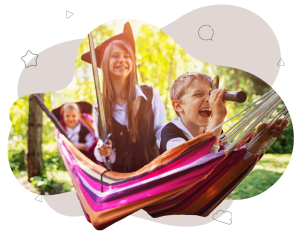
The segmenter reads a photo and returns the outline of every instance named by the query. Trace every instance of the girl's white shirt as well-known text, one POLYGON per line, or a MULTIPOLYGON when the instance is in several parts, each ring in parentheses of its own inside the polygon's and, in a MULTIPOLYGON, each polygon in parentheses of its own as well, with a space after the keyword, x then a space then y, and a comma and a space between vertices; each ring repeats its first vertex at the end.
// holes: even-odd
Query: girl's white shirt
MULTIPOLYGON (((189 139, 193 139, 194 138, 192 134, 190 132, 184 125, 180 118, 178 117, 177 117, 173 119, 172 120, 171 122, 180 129, 185 132, 189 139)), ((176 138, 174 138, 168 141, 166 147, 167 151, 168 150, 181 144, 185 142, 186 142, 186 140, 180 137, 176 138)), ((210 148, 210 152, 218 152, 220 148, 219 146, 215 145, 214 145, 210 148)), ((248 151, 247 151, 244 157, 245 161, 246 160, 254 155, 254 154, 248 151)), ((245 146, 242 147, 246 147, 247 143, 245 146)), ((226 147, 227 148, 229 145, 226 146, 226 147)))
MULTIPOLYGON (((166 113, 165 108, 161 100, 159 93, 153 88, 153 97, 151 102, 152 106, 152 110, 154 115, 154 130, 156 138, 156 143, 158 147, 160 147, 161 133, 162 129, 166 123, 166 113)), ((127 103, 122 106, 120 106, 114 102, 113 107, 114 111, 113 112, 113 116, 116 121, 122 125, 128 127, 128 120, 126 112, 127 108, 127 103)), ((96 101, 93 108, 93 114, 95 134, 98 138, 99 136, 98 129, 96 128, 98 125, 98 114, 97 109, 98 105, 96 101)), ((147 98, 140 88, 140 86, 136 85, 136 99, 140 99, 145 98, 143 99, 147 100, 147 98)), ((105 157, 101 156, 100 155, 97 148, 94 149, 94 154, 97 160, 101 162, 104 162, 105 157)), ((112 149, 110 156, 109 156, 111 163, 115 163, 116 155, 112 149)), ((103 143, 101 139, 99 139, 98 143, 101 144, 103 143)))
MULTIPOLYGON (((68 136, 68 137, 72 143, 77 144, 79 143, 79 133, 81 128, 81 124, 79 122, 76 127, 73 129, 72 129, 67 126, 66 127, 66 132, 68 136)), ((95 140, 94 135, 90 133, 86 135, 85 140, 87 142, 83 143, 86 144, 88 149, 91 147, 95 140)))

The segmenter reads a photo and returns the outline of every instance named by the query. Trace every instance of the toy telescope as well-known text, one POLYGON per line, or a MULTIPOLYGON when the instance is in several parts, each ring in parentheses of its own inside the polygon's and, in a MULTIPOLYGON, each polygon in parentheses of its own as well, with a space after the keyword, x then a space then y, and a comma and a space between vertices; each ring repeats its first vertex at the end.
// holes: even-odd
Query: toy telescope
POLYGON ((224 93, 223 100, 237 102, 237 103, 241 103, 245 102, 247 98, 247 94, 243 91, 230 91, 229 93, 229 91, 224 93))

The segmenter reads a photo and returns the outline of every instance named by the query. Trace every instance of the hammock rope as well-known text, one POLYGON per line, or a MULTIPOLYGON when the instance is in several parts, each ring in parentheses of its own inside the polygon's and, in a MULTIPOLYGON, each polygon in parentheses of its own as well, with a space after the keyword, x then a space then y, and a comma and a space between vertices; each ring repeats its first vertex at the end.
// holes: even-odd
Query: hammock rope
MULTIPOLYGON (((267 151, 275 141, 276 141, 277 137, 270 137, 269 139, 260 150, 255 154, 260 155, 261 155, 267 151)), ((284 117, 284 118, 282 122, 280 123, 283 124, 285 120, 286 122, 287 120, 287 126, 291 121, 291 119, 289 113, 284 117)))
MULTIPOLYGON (((212 130, 212 132, 220 127, 221 127, 226 123, 230 121, 238 116, 242 113, 249 109, 253 106, 259 102, 260 102, 260 105, 263 103, 259 101, 261 101, 266 98, 267 98, 275 92, 273 89, 255 101, 250 105, 245 108, 241 111, 232 117, 228 119, 224 122, 219 125, 212 130)), ((243 117, 236 123, 231 127, 229 129, 227 132, 222 134, 219 138, 222 138, 224 136, 231 130, 241 122, 242 122, 242 120, 246 118, 247 115, 246 115, 243 117)), ((249 115, 250 113, 255 110, 253 110, 248 113, 249 115)), ((256 108, 259 107, 258 105, 256 108)))
MULTIPOLYGON (((259 133, 252 139, 247 147, 247 149, 251 148, 258 139, 268 131, 268 129, 266 129, 264 130, 259 133)), ((269 123, 268 125, 270 126, 275 122, 276 122, 283 114, 284 116, 287 111, 286 107, 284 107, 269 123)), ((267 117, 263 122, 267 119, 269 118, 267 117)), ((283 121, 280 123, 283 124, 283 121)))
MULTIPOLYGON (((260 123, 266 122, 277 109, 282 102, 282 100, 279 96, 274 90, 270 90, 270 91, 255 101, 255 102, 244 109, 237 114, 223 122, 223 123, 213 129, 212 132, 238 116, 248 110, 255 105, 257 105, 248 112, 234 124, 226 131, 221 134, 218 138, 223 145, 227 145, 226 149, 229 153, 233 151, 239 142, 252 132, 256 126, 260 123)), ((283 115, 285 121, 287 119, 288 111, 285 104, 278 113, 269 122, 269 127, 275 122, 283 115)), ((249 143, 246 148, 249 149, 255 144, 257 140, 269 130, 267 129, 257 134, 249 143)), ((270 137, 270 138, 257 153, 260 153, 270 146, 276 139, 270 137)), ((283 120, 281 124, 284 122, 283 120)))
MULTIPOLYGON (((256 114, 258 115, 259 115, 249 126, 242 132, 240 136, 238 136, 236 140, 233 141, 227 150, 228 151, 230 152, 234 150, 235 146, 253 130, 265 117, 271 115, 271 113, 267 111, 265 115, 260 115, 258 114, 262 113, 261 112, 260 108, 256 114)), ((278 104, 280 103, 276 100, 273 102, 269 104, 271 104, 270 106, 267 102, 266 107, 268 104, 268 106, 272 108, 273 103, 278 104)), ((261 109, 264 111, 266 111, 266 109, 261 109)), ((266 108, 265 107, 261 107, 264 108, 266 108)))
MULTIPOLYGON (((222 134, 224 135, 219 136, 219 139, 221 139, 222 143, 225 144, 232 141, 239 133, 241 133, 244 128, 251 123, 251 121, 255 120, 255 118, 265 111, 265 109, 276 102, 276 98, 275 96, 275 101, 271 99, 274 96, 270 95, 272 96, 267 97, 265 101, 260 103, 253 109, 245 115, 244 116, 244 117, 232 126, 234 127, 230 129, 230 132, 228 131, 224 133, 222 134)), ((244 134, 246 135, 250 132, 248 132, 244 134)), ((224 123, 227 122, 226 120, 224 123)))

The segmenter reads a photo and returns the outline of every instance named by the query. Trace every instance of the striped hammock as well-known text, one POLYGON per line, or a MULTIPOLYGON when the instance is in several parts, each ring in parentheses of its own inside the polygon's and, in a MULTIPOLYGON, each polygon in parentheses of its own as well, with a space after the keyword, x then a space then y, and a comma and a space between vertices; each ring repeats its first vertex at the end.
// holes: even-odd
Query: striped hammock
POLYGON ((139 170, 131 173, 120 173, 109 171, 102 165, 98 165, 84 155, 69 142, 67 138, 55 129, 55 134, 59 153, 71 177, 86 218, 97 229, 103 229, 117 221, 143 208, 152 217, 181 214, 191 215, 208 216, 235 188, 249 173, 276 138, 271 137, 255 155, 249 158, 244 157, 247 150, 261 136, 268 130, 261 131, 253 138, 253 130, 259 123, 267 121, 271 124, 283 116, 282 123, 292 121, 285 105, 278 111, 278 107, 282 105, 282 101, 275 91, 271 90, 252 104, 222 124, 229 121, 246 110, 251 110, 225 132, 217 138, 210 132, 202 134, 197 137, 167 151, 139 170), (231 143, 229 147, 216 153, 211 153, 210 148, 218 138, 224 145, 231 143))
POLYGON ((71 177, 86 218, 97 229, 102 230, 117 221, 141 209, 145 210, 153 217, 158 217, 168 215, 181 214, 207 216, 218 206, 253 168, 260 156, 252 157, 247 160, 242 159, 247 150, 243 147, 239 148, 251 138, 252 133, 242 140, 237 148, 229 154, 225 150, 215 153, 211 153, 210 148, 217 139, 211 132, 205 133, 181 145, 171 149, 158 157, 150 163, 136 172, 130 173, 105 172, 107 168, 96 164, 85 156, 77 149, 62 135, 55 131, 59 153, 71 177))

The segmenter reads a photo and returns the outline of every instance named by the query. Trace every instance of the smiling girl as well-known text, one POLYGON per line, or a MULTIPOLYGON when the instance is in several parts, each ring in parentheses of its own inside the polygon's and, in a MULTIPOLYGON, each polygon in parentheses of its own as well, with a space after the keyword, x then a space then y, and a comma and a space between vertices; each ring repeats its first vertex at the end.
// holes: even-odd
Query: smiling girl
MULTIPOLYGON (((151 87, 137 85, 136 63, 135 52, 135 44, 130 24, 126 23, 122 34, 117 35, 100 44, 96 49, 96 55, 98 67, 101 68, 103 75, 103 103, 108 133, 112 133, 110 141, 99 149, 95 148, 95 155, 98 161, 103 162, 105 157, 109 157, 112 164, 112 170, 119 172, 132 172, 139 169, 157 157, 159 153, 158 148, 160 144, 160 132, 165 123, 166 117, 165 109, 159 95, 156 90, 151 87)), ((93 115, 95 127, 98 125, 98 113, 96 107, 99 105, 95 102, 93 115)), ((90 51, 82 56, 82 60, 91 64, 90 51)), ((95 136, 99 136, 97 128, 95 128, 95 136)), ((97 145, 104 143, 100 140, 97 145)))

